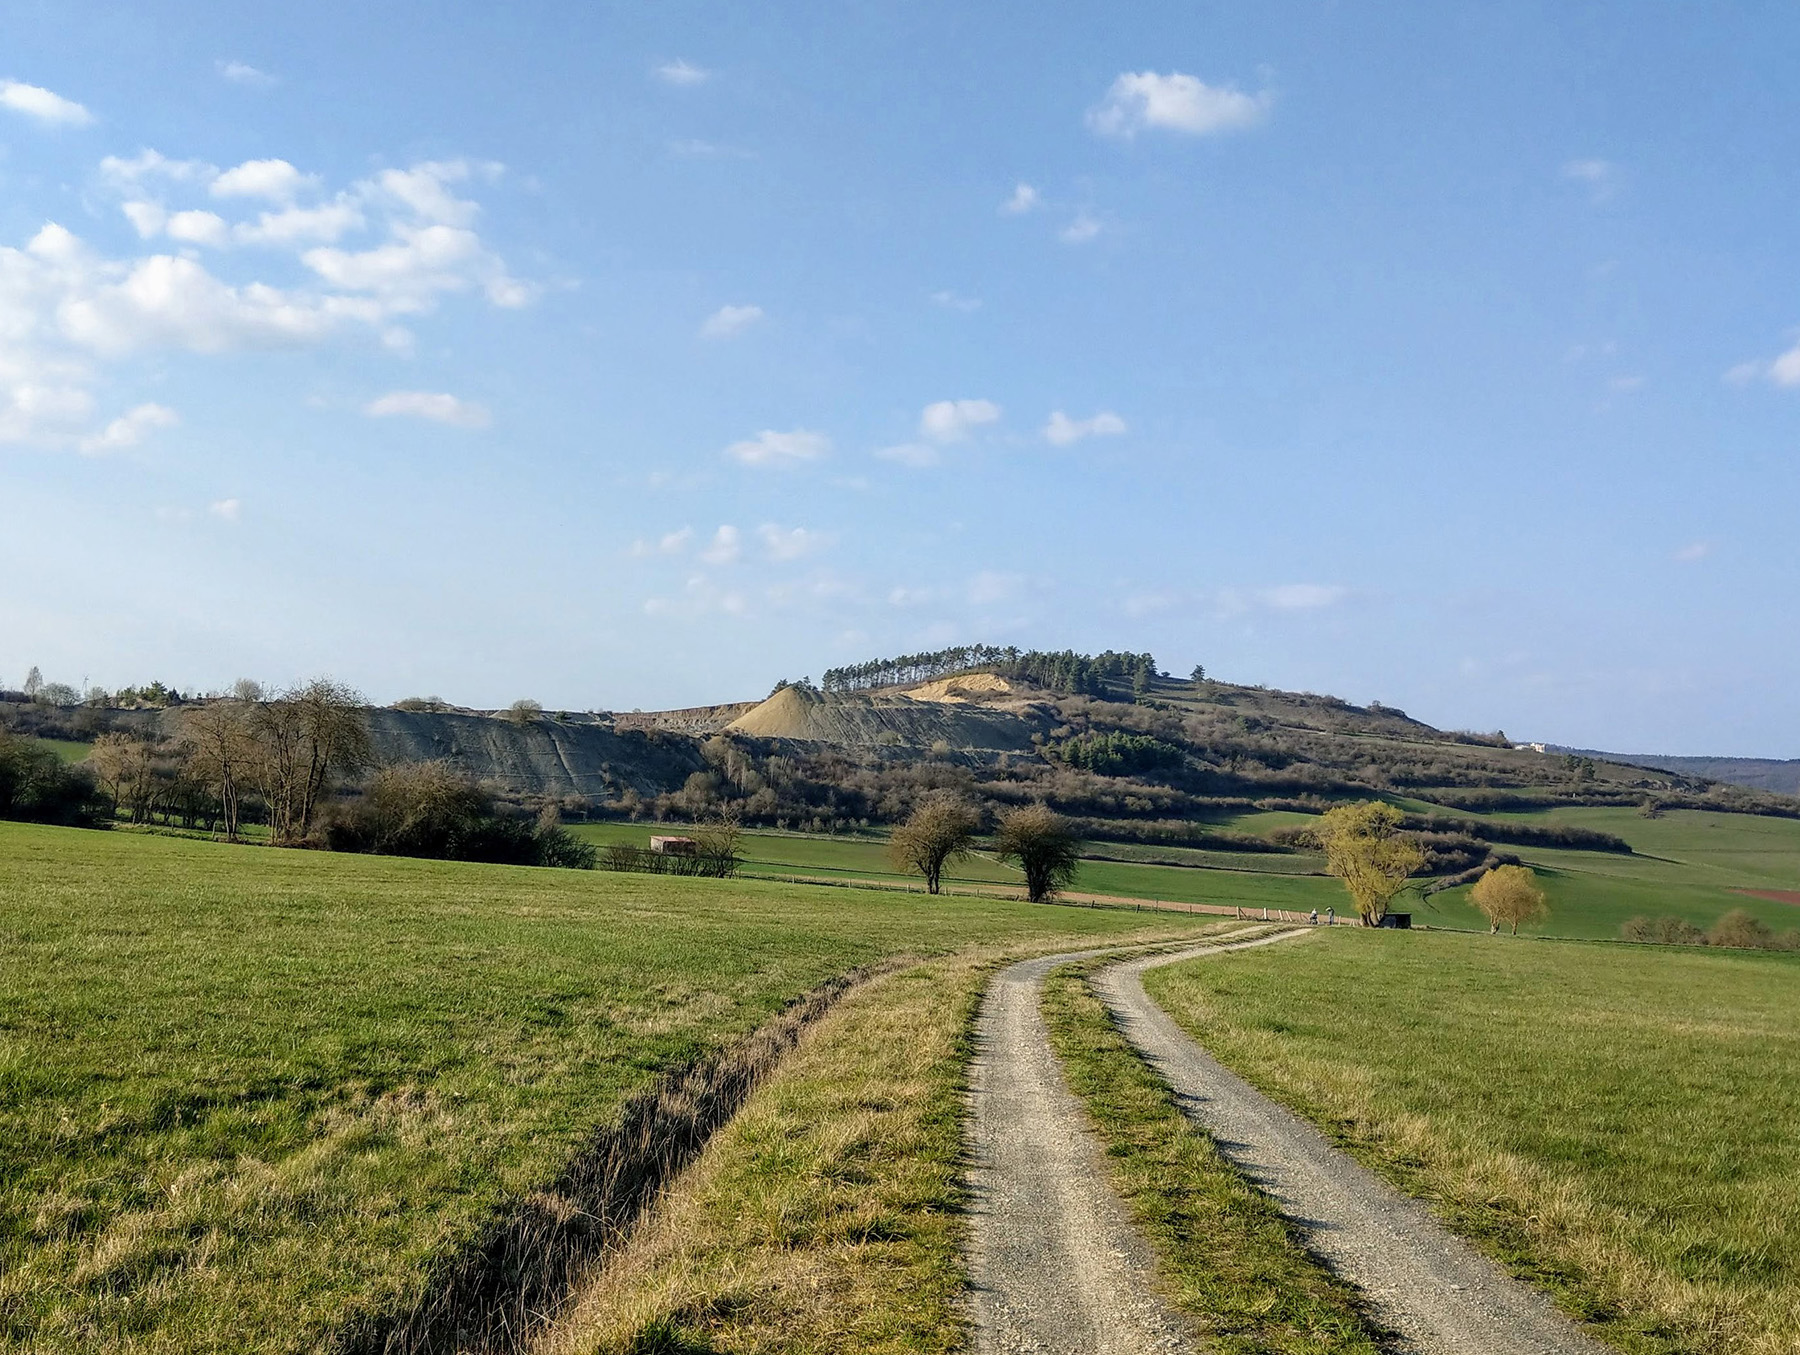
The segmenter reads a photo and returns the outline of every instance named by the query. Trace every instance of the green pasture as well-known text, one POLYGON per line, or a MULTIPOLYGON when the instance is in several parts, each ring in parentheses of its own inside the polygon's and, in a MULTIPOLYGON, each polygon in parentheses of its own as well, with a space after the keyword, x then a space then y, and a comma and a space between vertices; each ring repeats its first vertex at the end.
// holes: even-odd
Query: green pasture
POLYGON ((1793 1159, 1793 1126, 1800 1121, 1800 955, 1344 930, 1270 948, 1215 956, 1150 972, 1145 984, 1156 1001, 1235 1070, 1305 1114, 1518 1271, 1547 1285, 1568 1310, 1601 1325, 1609 1340, 1634 1355, 1749 1355, 1788 1350, 1800 1323, 1800 1176, 1793 1159))
POLYGON ((181 838, 0 824, 0 1351, 255 1352, 319 1350, 348 1317, 410 1303, 445 1254, 470 1241, 501 1207, 551 1180, 579 1143, 657 1073, 742 1034, 824 978, 885 956, 1119 933, 1144 921, 1135 913, 778 884, 531 869, 240 847, 181 838))
POLYGON ((29 741, 54 752, 60 761, 66 764, 78 763, 86 759, 92 751, 93 745, 87 742, 49 738, 32 737, 29 741))

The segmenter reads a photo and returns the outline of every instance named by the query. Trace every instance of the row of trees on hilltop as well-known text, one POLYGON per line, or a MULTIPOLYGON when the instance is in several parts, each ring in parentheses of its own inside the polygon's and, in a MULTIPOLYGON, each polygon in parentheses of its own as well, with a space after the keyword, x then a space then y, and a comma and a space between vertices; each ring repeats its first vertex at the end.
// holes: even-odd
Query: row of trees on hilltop
POLYGON ((854 692, 899 685, 912 685, 958 674, 985 671, 1067 694, 1107 697, 1120 685, 1128 686, 1134 695, 1146 694, 1158 672, 1153 654, 1108 651, 1090 656, 1070 650, 1050 652, 974 644, 874 661, 825 670, 821 688, 828 693, 854 692))

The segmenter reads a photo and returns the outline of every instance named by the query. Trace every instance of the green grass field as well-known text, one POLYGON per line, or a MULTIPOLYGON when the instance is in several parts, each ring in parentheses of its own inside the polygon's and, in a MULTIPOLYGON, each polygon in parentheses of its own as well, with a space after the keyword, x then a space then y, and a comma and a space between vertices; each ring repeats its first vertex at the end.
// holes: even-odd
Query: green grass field
POLYGON ((92 744, 86 742, 49 738, 31 738, 31 742, 55 752, 58 758, 66 764, 78 763, 86 759, 92 751, 92 744))
POLYGON ((550 1180, 584 1137, 661 1071, 744 1033, 823 978, 889 955, 1120 933, 1145 921, 1134 913, 739 881, 720 882, 279 851, 164 837, 0 824, 0 1348, 24 1351, 312 1351, 349 1317, 410 1302, 437 1261, 471 1239, 500 1207, 550 1180))
POLYGON ((1800 956, 1347 930, 1316 935, 1303 944, 1222 955, 1149 973, 1149 993, 1236 1071, 1306 1114, 1408 1190, 1433 1202, 1454 1226, 1541 1283, 1626 1351, 1657 1355, 1792 1355, 1800 1328, 1800 1174, 1794 1158, 1794 1125, 1800 1122, 1800 956))

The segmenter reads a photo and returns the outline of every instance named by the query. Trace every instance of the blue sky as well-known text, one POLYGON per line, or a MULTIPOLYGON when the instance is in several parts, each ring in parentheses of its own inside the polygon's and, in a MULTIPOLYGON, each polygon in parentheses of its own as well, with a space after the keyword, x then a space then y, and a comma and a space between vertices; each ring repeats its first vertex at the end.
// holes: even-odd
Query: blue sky
POLYGON ((952 642, 1153 650, 1168 668, 1394 704, 1437 724, 1626 750, 1800 756, 1800 634, 1796 627, 1800 308, 1795 228, 1800 142, 1800 14, 1782 5, 1056 5, 202 6, 0 3, 0 678, 217 687, 330 673, 382 700, 432 692, 460 702, 626 709, 744 698, 837 663, 952 642))

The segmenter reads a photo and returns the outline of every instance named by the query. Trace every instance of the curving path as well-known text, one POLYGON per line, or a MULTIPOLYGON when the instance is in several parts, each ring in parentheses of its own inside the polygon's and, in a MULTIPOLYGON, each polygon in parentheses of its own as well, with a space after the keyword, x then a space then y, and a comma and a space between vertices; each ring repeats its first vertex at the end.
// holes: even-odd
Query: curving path
MULTIPOLYGON (((1428 1355, 1617 1355, 1556 1310, 1545 1295, 1515 1279, 1443 1227, 1419 1202, 1405 1196, 1327 1142, 1319 1132, 1227 1070, 1191 1040, 1144 992, 1140 978, 1146 970, 1226 949, 1216 946, 1131 958, 1099 971, 1092 983, 1125 1034, 1174 1090, 1186 1114, 1213 1137, 1221 1151, 1305 1230, 1311 1251, 1365 1294, 1376 1320, 1398 1336, 1397 1349, 1428 1355)), ((1309 934, 1305 931, 1285 931, 1263 939, 1277 941, 1309 934)))
MULTIPOLYGON (((1094 949, 1015 963, 995 976, 979 1010, 971 1084, 970 1146, 973 1205, 970 1254, 976 1350, 993 1355, 1130 1355, 1191 1350, 1192 1332, 1158 1295, 1152 1256, 1106 1182, 1102 1151, 1052 1052, 1038 1002, 1043 976, 1063 964, 1114 952, 1094 949)), ((1224 942, 1181 953, 1202 954, 1226 947, 1224 942)))

